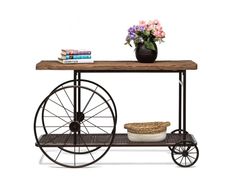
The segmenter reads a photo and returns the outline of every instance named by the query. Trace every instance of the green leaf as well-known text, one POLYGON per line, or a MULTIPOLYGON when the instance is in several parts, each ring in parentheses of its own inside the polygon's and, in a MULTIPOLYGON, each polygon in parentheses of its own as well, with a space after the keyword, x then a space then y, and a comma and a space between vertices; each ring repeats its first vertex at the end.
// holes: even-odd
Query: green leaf
POLYGON ((144 44, 146 48, 151 50, 156 51, 156 49, 153 43, 148 41, 145 41, 144 44))
POLYGON ((124 45, 129 45, 131 48, 132 46, 130 42, 131 41, 126 41, 128 42, 124 43, 124 45))
POLYGON ((148 37, 150 34, 150 32, 146 31, 144 31, 143 34, 148 37))

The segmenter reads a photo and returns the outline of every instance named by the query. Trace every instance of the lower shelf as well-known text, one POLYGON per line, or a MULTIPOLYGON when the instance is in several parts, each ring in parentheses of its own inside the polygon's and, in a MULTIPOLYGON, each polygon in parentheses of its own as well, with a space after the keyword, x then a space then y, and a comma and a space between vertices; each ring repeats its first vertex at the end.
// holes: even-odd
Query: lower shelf
MULTIPOLYGON (((74 137, 67 134, 51 134, 49 135, 42 135, 39 140, 39 142, 41 147, 72 147, 76 146, 85 147, 93 147, 104 146, 108 146, 110 142, 110 135, 104 134, 83 134, 79 137, 78 135, 76 139, 76 144, 74 144, 74 137)), ((120 147, 147 146, 172 146, 178 142, 183 140, 183 134, 167 134, 167 136, 165 140, 160 142, 132 142, 128 140, 127 135, 128 134, 115 134, 114 140, 111 146, 114 147, 120 147)), ((192 134, 188 134, 187 133, 186 138, 187 141, 191 141, 195 144, 197 143, 193 135, 192 134)), ((37 142, 35 146, 38 146, 37 142)))

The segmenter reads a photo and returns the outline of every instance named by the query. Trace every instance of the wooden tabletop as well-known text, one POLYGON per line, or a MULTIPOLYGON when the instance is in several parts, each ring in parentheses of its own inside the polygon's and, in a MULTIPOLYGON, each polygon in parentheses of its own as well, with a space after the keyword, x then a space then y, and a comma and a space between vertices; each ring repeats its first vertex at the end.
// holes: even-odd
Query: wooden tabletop
POLYGON ((196 70, 197 68, 197 64, 191 60, 180 60, 156 61, 153 63, 140 63, 136 61, 95 61, 94 63, 72 64, 63 64, 58 61, 54 60, 44 60, 38 63, 37 62, 36 69, 39 70, 77 70, 83 72, 103 72, 101 71, 108 72, 136 72, 167 71, 175 71, 192 70, 196 70))

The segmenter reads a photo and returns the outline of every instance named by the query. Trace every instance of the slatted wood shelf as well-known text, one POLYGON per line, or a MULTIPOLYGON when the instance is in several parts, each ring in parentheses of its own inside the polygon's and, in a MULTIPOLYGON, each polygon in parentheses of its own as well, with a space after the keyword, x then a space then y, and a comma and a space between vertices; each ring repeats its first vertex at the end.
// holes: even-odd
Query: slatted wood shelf
POLYGON ((189 70, 196 70, 197 68, 197 64, 191 60, 174 60, 156 61, 153 63, 140 63, 136 61, 96 61, 93 63, 67 64, 63 64, 58 61, 54 60, 44 60, 37 63, 36 68, 38 70, 76 70, 82 72, 156 72, 167 71, 171 72, 189 70))
MULTIPOLYGON (((76 145, 74 143, 74 139, 73 135, 63 134, 50 134, 48 135, 42 135, 39 140, 40 145, 43 147, 72 147, 76 146, 85 147, 91 147, 106 146, 111 142, 107 141, 110 139, 110 135, 104 134, 84 134, 82 135, 82 139, 77 136, 76 145)), ((167 136, 165 140, 160 142, 132 142, 128 140, 127 134, 115 134, 114 140, 112 144, 112 147, 125 147, 132 146, 130 147, 137 146, 172 146, 178 142, 183 140, 183 134, 167 134, 167 136)), ((193 135, 191 134, 187 134, 186 139, 187 141, 191 141, 195 144, 197 143, 193 135)), ((37 143, 36 146, 38 146, 37 143)))

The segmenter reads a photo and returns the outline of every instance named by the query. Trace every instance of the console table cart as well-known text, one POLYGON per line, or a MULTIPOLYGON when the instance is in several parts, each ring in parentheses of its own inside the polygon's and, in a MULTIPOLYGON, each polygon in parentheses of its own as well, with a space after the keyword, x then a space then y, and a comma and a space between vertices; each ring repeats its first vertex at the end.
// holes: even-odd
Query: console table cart
POLYGON ((181 167, 189 167, 195 164, 199 156, 199 152, 196 140, 193 135, 187 132, 186 127, 186 70, 197 70, 197 64, 190 60, 183 60, 179 61, 157 61, 154 63, 141 63, 134 61, 98 61, 88 64, 63 64, 56 61, 41 61, 36 66, 37 70, 73 70, 73 79, 65 82, 59 85, 49 93, 39 106, 36 112, 34 123, 34 131, 36 142, 36 146, 40 148, 44 155, 53 162, 61 166, 75 168, 88 166, 100 160, 108 151, 112 147, 161 146, 167 146, 171 151, 171 155, 174 162, 181 167), (122 134, 116 133, 117 115, 117 111, 115 103, 108 91, 100 85, 92 81, 81 79, 81 73, 117 73, 141 73, 143 72, 148 73, 152 72, 157 73, 177 73, 179 76, 178 128, 167 134, 166 140, 159 142, 133 142, 129 141, 126 134, 122 134))

